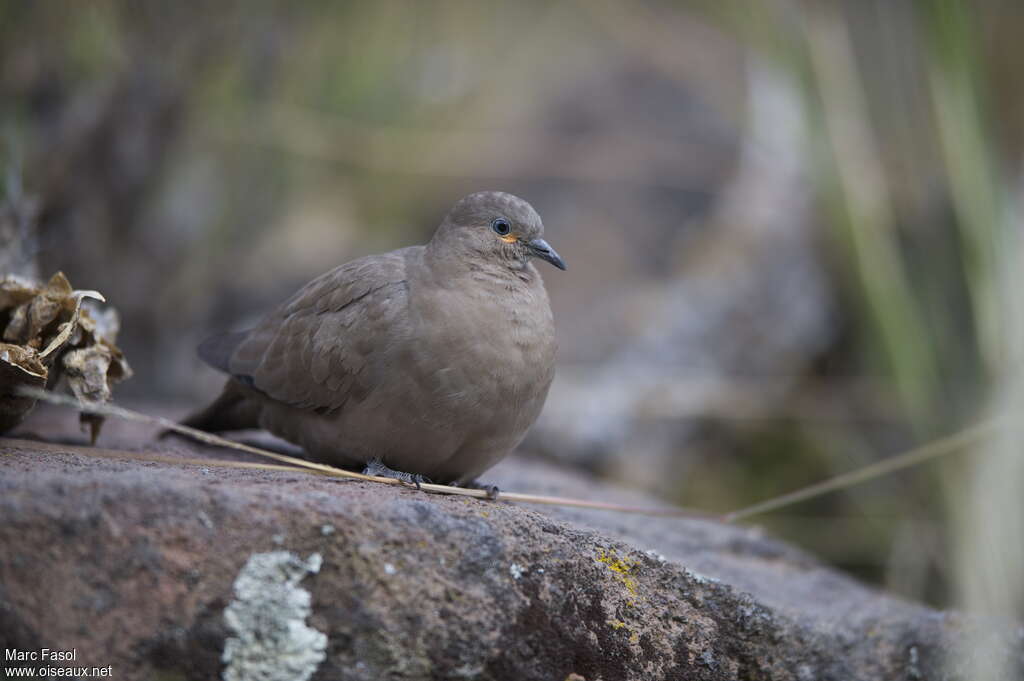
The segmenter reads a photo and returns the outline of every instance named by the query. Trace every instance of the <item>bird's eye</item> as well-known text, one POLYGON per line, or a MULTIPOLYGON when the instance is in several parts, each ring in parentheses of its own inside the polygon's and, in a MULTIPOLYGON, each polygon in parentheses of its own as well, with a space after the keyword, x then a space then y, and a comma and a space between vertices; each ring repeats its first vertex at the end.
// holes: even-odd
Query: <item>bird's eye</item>
POLYGON ((494 232, 501 236, 507 236, 511 231, 510 223, 504 218, 499 217, 492 221, 491 225, 494 232))

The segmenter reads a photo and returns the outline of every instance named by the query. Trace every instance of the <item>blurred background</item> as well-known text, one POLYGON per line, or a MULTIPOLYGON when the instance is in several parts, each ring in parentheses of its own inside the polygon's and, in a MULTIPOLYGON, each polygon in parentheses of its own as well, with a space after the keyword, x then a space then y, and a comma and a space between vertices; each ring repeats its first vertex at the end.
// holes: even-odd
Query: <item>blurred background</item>
MULTIPOLYGON (((522 195, 544 216, 549 240, 570 263, 568 274, 546 269, 561 345, 559 375, 544 415, 523 450, 696 508, 725 512, 879 460, 1024 401, 1019 373, 1018 246, 1024 118, 1024 4, 1015 1, 867 0, 404 2, 229 1, 205 3, 0 0, 0 231, 9 270, 65 271, 75 287, 101 290, 122 314, 121 344, 136 373, 117 395, 136 403, 198 404, 213 395, 222 380, 196 360, 193 347, 208 333, 246 325, 309 279, 351 258, 427 240, 451 203, 470 190, 499 189, 522 195)), ((935 605, 1021 613, 1021 449, 1013 434, 960 455, 756 519, 760 525, 863 579, 935 605)))

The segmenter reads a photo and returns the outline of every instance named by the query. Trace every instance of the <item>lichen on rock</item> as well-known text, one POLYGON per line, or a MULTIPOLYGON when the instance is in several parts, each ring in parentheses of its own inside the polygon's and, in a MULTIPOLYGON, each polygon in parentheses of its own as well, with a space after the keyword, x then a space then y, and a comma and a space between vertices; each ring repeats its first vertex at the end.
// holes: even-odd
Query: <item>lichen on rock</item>
MULTIPOLYGON (((1003 656, 1012 670, 1005 681, 1024 679, 1024 643, 1019 624, 940 612, 877 592, 752 529, 703 519, 612 516, 606 512, 481 502, 356 481, 352 483, 276 470, 202 469, 169 463, 112 460, 85 464, 75 448, 11 441, 0 465, 0 648, 61 647, 101 651, 119 679, 176 681, 318 679, 337 681, 415 680, 576 681, 768 681, 906 681, 913 678, 974 681, 983 660, 1003 656), (972 655, 947 653, 989 629, 999 636, 972 655), (621 578, 634 580, 635 596, 621 578)), ((489 479, 506 489, 535 489, 562 495, 590 494, 615 503, 638 505, 639 495, 535 461, 514 457, 499 464, 489 479)), ((147 426, 121 423, 110 435, 134 443, 147 426)), ((203 446, 185 442, 182 457, 209 456, 203 446)))
POLYGON ((319 573, 323 557, 315 553, 304 561, 292 552, 277 551, 252 555, 234 582, 235 599, 224 612, 224 619, 233 635, 225 644, 222 660, 226 665, 222 678, 226 681, 306 681, 313 675, 326 656, 327 636, 304 623, 311 612, 311 594, 298 585, 307 575, 319 573))

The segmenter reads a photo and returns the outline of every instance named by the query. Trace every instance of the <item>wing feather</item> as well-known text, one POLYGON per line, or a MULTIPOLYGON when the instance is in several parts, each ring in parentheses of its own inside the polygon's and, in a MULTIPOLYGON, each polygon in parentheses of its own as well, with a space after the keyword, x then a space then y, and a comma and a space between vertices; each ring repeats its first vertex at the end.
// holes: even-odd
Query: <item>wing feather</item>
POLYGON ((224 369, 271 398, 297 407, 329 412, 339 409, 349 400, 361 401, 373 390, 359 379, 375 354, 385 347, 406 306, 406 264, 412 248, 365 258, 341 266, 309 283, 248 332, 210 345, 209 354, 222 361, 214 366, 224 369))

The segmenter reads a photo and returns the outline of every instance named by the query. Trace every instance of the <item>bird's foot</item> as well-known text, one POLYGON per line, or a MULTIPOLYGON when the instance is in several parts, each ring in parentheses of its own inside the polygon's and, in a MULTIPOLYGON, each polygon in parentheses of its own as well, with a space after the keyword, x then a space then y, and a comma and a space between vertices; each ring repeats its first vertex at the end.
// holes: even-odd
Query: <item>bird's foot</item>
POLYGON ((470 489, 476 489, 485 491, 487 494, 487 499, 493 501, 498 500, 500 492, 499 486, 482 484, 476 480, 465 484, 464 487, 470 489))
POLYGON ((430 479, 420 474, 407 473, 389 468, 379 459, 373 459, 367 463, 362 473, 369 476, 382 477, 395 479, 415 486, 417 490, 421 490, 421 484, 430 483, 430 479))

